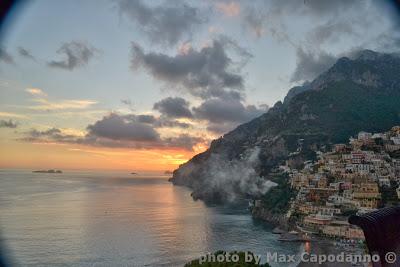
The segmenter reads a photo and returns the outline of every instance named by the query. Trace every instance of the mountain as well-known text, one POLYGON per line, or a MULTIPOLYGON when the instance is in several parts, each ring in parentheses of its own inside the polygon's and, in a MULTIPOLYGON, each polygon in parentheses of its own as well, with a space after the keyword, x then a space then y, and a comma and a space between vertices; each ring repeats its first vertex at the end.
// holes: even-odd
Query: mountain
POLYGON ((315 151, 325 148, 333 143, 345 142, 351 136, 361 131, 380 132, 385 131, 400 123, 400 57, 396 54, 379 53, 369 50, 363 50, 351 59, 346 57, 341 58, 328 70, 309 83, 291 89, 283 102, 277 102, 268 112, 237 128, 212 142, 209 149, 197 155, 174 171, 171 180, 172 184, 190 187, 193 191, 192 196, 208 202, 221 202, 234 201, 247 195, 262 195, 275 183, 269 180, 272 170, 289 158, 292 164, 299 164, 305 160, 315 158, 315 151))

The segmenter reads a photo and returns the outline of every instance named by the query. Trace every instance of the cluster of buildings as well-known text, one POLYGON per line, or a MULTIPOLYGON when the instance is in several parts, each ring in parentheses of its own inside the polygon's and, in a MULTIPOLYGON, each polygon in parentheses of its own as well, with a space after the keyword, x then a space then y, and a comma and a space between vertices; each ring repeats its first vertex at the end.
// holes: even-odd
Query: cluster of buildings
POLYGON ((400 126, 395 126, 389 132, 373 134, 361 131, 356 138, 350 138, 349 144, 336 144, 330 152, 317 152, 317 161, 310 161, 304 162, 304 167, 300 170, 292 168, 288 162, 280 168, 289 174, 291 187, 298 192, 296 198, 292 200, 287 216, 295 218, 297 226, 303 232, 323 235, 336 238, 355 239, 364 239, 362 230, 348 223, 348 216, 352 214, 360 214, 372 211, 387 205, 395 205, 400 199, 400 126))

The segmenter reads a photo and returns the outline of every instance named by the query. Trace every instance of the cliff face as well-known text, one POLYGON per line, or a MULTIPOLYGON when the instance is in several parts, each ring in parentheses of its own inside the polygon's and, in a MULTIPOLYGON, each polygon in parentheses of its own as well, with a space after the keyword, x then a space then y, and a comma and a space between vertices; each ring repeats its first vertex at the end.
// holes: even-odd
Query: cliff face
POLYGON ((267 181, 267 177, 271 169, 296 153, 298 157, 307 158, 312 157, 314 151, 330 143, 345 142, 350 136, 362 131, 384 131, 395 125, 400 123, 400 58, 393 54, 382 54, 367 50, 360 52, 355 59, 341 58, 327 71, 308 84, 292 89, 283 103, 279 102, 265 114, 249 122, 239 126, 222 137, 212 142, 209 149, 203 153, 197 155, 174 171, 171 180, 175 185, 182 185, 190 187, 193 191, 193 196, 209 202, 219 202, 232 201, 247 195, 255 196, 264 194, 274 183, 267 181))
POLYGON ((289 228, 289 223, 288 218, 286 218, 285 214, 276 214, 265 208, 260 207, 258 208, 253 208, 251 211, 252 217, 254 218, 263 220, 275 226, 279 226, 281 228, 279 229, 288 230, 289 228))

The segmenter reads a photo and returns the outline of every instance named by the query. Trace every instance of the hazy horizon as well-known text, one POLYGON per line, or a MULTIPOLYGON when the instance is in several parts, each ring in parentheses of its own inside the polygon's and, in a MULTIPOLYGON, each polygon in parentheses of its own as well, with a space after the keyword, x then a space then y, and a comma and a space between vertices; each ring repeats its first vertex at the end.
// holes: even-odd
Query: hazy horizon
POLYGON ((339 57, 349 56, 362 49, 371 49, 382 52, 397 52, 400 38, 399 21, 395 8, 385 1, 298 1, 186 1, 173 4, 167 1, 115 0, 95 1, 34 1, 21 4, 12 11, 2 28, 0 50, 0 149, 5 152, 0 155, 0 167, 26 168, 95 169, 151 170, 158 171, 173 170, 193 156, 207 149, 212 140, 265 112, 278 101, 282 100, 290 88, 311 80, 330 67, 339 57))

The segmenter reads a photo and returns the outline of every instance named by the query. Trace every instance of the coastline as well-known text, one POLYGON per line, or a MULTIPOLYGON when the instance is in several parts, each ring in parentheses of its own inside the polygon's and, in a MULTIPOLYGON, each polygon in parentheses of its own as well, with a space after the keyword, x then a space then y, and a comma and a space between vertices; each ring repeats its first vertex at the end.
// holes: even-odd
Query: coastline
MULTIPOLYGON (((308 253, 310 255, 338 255, 342 253, 342 252, 346 255, 350 254, 357 255, 363 254, 365 253, 361 248, 356 245, 348 249, 343 247, 335 246, 335 242, 337 241, 321 237, 313 237, 312 241, 303 243, 303 248, 300 254, 304 253, 308 253)), ((338 266, 342 267, 361 266, 365 266, 361 263, 357 264, 353 264, 349 262, 325 262, 321 263, 313 262, 302 262, 299 257, 299 262, 297 267, 315 267, 319 266, 330 267, 334 267, 338 266)))
POLYGON ((283 230, 287 231, 289 228, 288 221, 284 214, 274 214, 267 209, 260 207, 253 207, 250 212, 250 214, 253 218, 262 220, 274 226, 278 226, 283 230))

